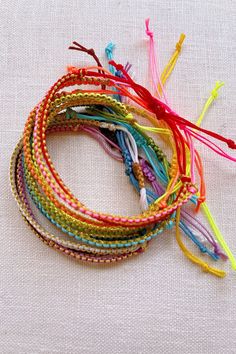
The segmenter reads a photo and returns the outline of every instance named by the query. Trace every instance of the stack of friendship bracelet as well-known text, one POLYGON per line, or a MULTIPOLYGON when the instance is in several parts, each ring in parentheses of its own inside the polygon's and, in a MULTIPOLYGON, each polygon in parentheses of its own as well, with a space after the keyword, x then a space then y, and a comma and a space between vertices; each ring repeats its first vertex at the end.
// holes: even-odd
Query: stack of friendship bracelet
POLYGON ((229 148, 235 149, 236 145, 233 141, 211 131, 201 128, 200 124, 208 108, 217 96, 219 88, 224 84, 218 81, 198 120, 195 124, 181 117, 169 107, 164 86, 177 61, 185 35, 181 35, 174 52, 163 73, 159 74, 154 37, 149 28, 149 20, 146 20, 146 33, 149 38, 149 58, 152 87, 150 91, 134 81, 130 72, 132 66, 128 63, 124 66, 113 61, 113 43, 108 44, 105 51, 109 64, 109 70, 104 67, 92 49, 87 49, 74 41, 70 49, 86 52, 95 60, 96 65, 88 67, 68 67, 68 72, 55 83, 31 112, 26 122, 24 132, 12 155, 10 169, 10 176, 12 191, 25 221, 42 241, 51 247, 77 260, 96 263, 113 263, 144 252, 154 238, 164 231, 175 227, 177 243, 188 258, 207 272, 220 277, 224 276, 225 272, 210 265, 188 250, 181 237, 181 233, 194 243, 200 252, 214 260, 230 260, 232 267, 236 270, 236 262, 216 224, 205 201, 206 190, 201 159, 194 143, 198 140, 222 156, 235 162, 235 158, 226 153, 213 139, 227 144, 229 148), (132 216, 114 215, 91 210, 80 201, 65 184, 56 170, 48 152, 46 138, 50 133, 85 132, 96 139, 108 155, 124 164, 124 170, 135 192, 139 194, 141 214, 132 216), (33 204, 57 230, 56 234, 47 231, 39 221, 33 204), (170 162, 156 140, 150 136, 150 132, 159 138, 171 149, 172 155, 170 162), (208 220, 211 231, 195 216, 198 210, 203 211, 208 220), (186 204, 193 204, 191 208, 182 208, 186 204), (196 176, 200 183, 197 187, 196 176))

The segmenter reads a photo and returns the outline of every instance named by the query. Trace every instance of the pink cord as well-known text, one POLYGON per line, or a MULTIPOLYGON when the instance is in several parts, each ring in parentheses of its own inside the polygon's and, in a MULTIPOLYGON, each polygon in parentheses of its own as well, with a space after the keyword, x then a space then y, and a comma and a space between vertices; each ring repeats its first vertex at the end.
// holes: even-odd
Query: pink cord
POLYGON ((121 154, 115 150, 111 149, 110 146, 111 145, 115 147, 119 150, 121 149, 114 143, 104 136, 98 131, 96 131, 96 129, 89 127, 82 126, 81 129, 82 130, 85 132, 86 132, 93 136, 100 144, 107 153, 113 158, 119 161, 123 161, 121 154))
POLYGON ((190 156, 191 156, 190 160, 191 178, 193 185, 195 182, 195 175, 194 171, 195 159, 195 151, 194 144, 192 140, 191 134, 189 133, 187 129, 184 129, 184 132, 189 146, 190 152, 190 156))
POLYGON ((236 162, 236 158, 233 157, 224 152, 220 147, 213 142, 208 139, 200 134, 188 128, 184 128, 184 130, 187 130, 189 134, 198 140, 203 143, 219 155, 224 157, 232 161, 236 162))
MULTIPOLYGON (((146 33, 149 37, 149 57, 151 74, 154 88, 155 92, 159 84, 161 88, 163 93, 163 97, 166 104, 168 104, 166 95, 162 82, 161 83, 160 72, 156 54, 155 44, 153 36, 153 32, 150 31, 149 26, 150 19, 149 18, 145 20, 146 29, 146 33)), ((159 98, 161 98, 160 96, 159 94, 159 98)))

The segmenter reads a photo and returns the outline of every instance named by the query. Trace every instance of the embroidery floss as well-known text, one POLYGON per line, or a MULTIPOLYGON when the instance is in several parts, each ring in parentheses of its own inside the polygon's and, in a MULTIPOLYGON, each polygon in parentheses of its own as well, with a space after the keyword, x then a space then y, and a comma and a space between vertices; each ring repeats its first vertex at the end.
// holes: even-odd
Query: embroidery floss
POLYGON ((150 39, 150 62, 155 96, 134 80, 128 72, 131 67, 129 63, 124 67, 113 60, 113 50, 114 46, 111 42, 105 50, 109 63, 109 71, 103 67, 94 50, 74 42, 70 49, 85 52, 95 60, 96 66, 81 68, 69 66, 68 73, 57 80, 31 112, 26 122, 24 132, 12 155, 10 169, 10 176, 12 191, 24 219, 38 237, 46 244, 78 260, 96 263, 108 263, 120 261, 134 255, 144 252, 153 239, 165 230, 176 227, 176 240, 186 257, 200 266, 203 270, 219 277, 223 277, 225 272, 212 267, 190 252, 183 243, 180 234, 180 228, 199 250, 216 261, 230 259, 232 267, 236 269, 236 262, 214 221, 205 201, 206 192, 200 155, 193 144, 196 139, 227 159, 236 161, 211 140, 212 137, 227 144, 229 148, 236 149, 236 144, 231 140, 199 126, 210 105, 217 96, 217 91, 223 84, 218 82, 195 125, 181 117, 168 106, 164 86, 177 61, 185 35, 181 35, 175 51, 162 74, 160 76, 155 53, 155 45, 153 33, 149 29, 149 20, 146 20, 146 32, 150 39), (133 216, 113 215, 92 210, 82 203, 65 184, 55 168, 48 152, 46 138, 47 134, 85 131, 97 140, 107 154, 124 164, 126 173, 135 191, 139 194, 141 213, 133 216), (181 207, 190 201, 198 210, 202 208, 208 219, 211 227, 224 252, 220 248, 213 236, 199 220, 181 207), (65 236, 56 236, 46 230, 38 221, 32 207, 32 202, 48 221, 65 236), (147 132, 154 132, 170 145, 172 152, 171 162, 147 132), (195 172, 200 176, 200 189, 195 185, 195 172), (146 121, 148 125, 139 124, 139 116, 146 121), (165 103, 160 100, 163 94, 165 103), (73 86, 82 86, 74 90, 73 86))

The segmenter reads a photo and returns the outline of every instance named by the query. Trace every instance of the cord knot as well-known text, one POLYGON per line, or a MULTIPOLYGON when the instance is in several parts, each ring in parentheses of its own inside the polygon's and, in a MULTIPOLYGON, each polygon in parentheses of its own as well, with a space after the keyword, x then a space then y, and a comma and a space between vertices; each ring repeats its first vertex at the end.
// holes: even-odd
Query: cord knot
POLYGON ((203 263, 202 266, 203 271, 205 272, 209 272, 210 270, 210 268, 208 264, 207 263, 203 263))
POLYGON ((229 148, 232 149, 236 149, 236 144, 233 140, 229 139, 227 142, 229 148))
POLYGON ((180 52, 182 47, 180 43, 178 41, 176 44, 176 49, 179 53, 180 52))
POLYGON ((113 54, 113 50, 115 46, 115 43, 114 45, 111 41, 106 47, 105 50, 106 56, 107 54, 108 59, 111 59, 111 55, 113 54))
POLYGON ((176 49, 179 53, 181 51, 183 42, 186 36, 184 36, 186 35, 182 33, 180 36, 179 40, 176 44, 176 49))
POLYGON ((92 56, 96 53, 95 52, 93 48, 91 48, 87 50, 87 53, 92 56))
POLYGON ((163 209, 167 207, 167 205, 166 201, 163 200, 159 202, 158 205, 161 209, 163 209))
POLYGON ((216 99, 218 97, 218 93, 216 89, 213 89, 211 93, 211 96, 214 98, 212 99, 216 99))
POLYGON ((206 197, 204 196, 202 196, 198 198, 198 203, 201 204, 206 201, 206 197))
POLYGON ((78 69, 74 66, 70 65, 68 66, 67 67, 67 72, 70 73, 76 73, 78 69))
POLYGON ((151 96, 150 100, 149 107, 159 120, 163 119, 166 114, 166 110, 165 109, 155 98, 151 96))
POLYGON ((215 99, 218 97, 218 91, 223 85, 224 87, 224 82, 220 81, 217 81, 214 88, 211 93, 212 98, 215 99))
POLYGON ((123 69, 124 69, 122 64, 117 64, 114 60, 110 60, 109 63, 111 65, 118 71, 123 71, 123 69))
POLYGON ((205 246, 201 245, 200 244, 199 248, 202 253, 206 253, 207 252, 207 248, 205 246))
POLYGON ((228 258, 221 250, 218 244, 216 243, 214 246, 214 253, 219 256, 225 261, 229 259, 228 258))
POLYGON ((150 32, 149 25, 150 19, 149 18, 145 20, 146 28, 146 33, 152 40, 153 36, 153 32, 151 30, 150 32))
POLYGON ((190 183, 191 181, 191 177, 184 175, 181 177, 181 181, 184 183, 187 183, 185 182, 190 183))
POLYGON ((151 30, 146 30, 146 34, 151 38, 153 38, 153 32, 149 31, 151 30))
POLYGON ((147 178, 149 181, 149 182, 153 182, 157 180, 156 179, 152 172, 147 168, 145 170, 145 174, 147 178))
POLYGON ((117 64, 117 68, 116 66, 117 71, 122 71, 123 69, 123 65, 121 64, 117 64))

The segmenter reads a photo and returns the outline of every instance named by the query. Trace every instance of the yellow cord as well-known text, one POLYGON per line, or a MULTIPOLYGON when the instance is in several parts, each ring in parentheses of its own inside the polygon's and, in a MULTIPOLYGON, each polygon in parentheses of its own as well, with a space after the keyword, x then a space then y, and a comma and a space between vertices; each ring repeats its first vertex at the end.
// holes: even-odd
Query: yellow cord
POLYGON ((180 208, 178 208, 176 214, 176 239, 179 246, 182 251, 187 258, 192 262, 198 265, 202 268, 203 271, 208 272, 213 275, 223 278, 226 274, 224 271, 220 270, 210 266, 199 258, 190 252, 183 243, 181 239, 181 235, 179 226, 180 218, 180 208))
POLYGON ((213 102, 218 96, 218 91, 223 85, 224 87, 224 82, 218 81, 217 81, 213 90, 212 91, 210 96, 205 104, 201 113, 196 123, 195 124, 199 127, 206 113, 210 106, 213 102))
MULTIPOLYGON (((229 259, 231 263, 232 269, 236 270, 236 261, 234 257, 222 235, 212 215, 206 202, 202 202, 201 206, 208 221, 210 226, 222 248, 225 252, 229 259)), ((176 50, 169 61, 164 70, 161 76, 163 86, 173 70, 177 61, 179 54, 181 50, 181 46, 185 38, 185 35, 181 34, 180 39, 176 46, 176 50)), ((201 123, 210 106, 213 102, 218 96, 218 92, 221 87, 224 86, 224 83, 220 81, 217 81, 213 90, 212 91, 210 96, 205 104, 201 113, 196 123, 197 126, 200 126, 201 123)), ((188 158, 187 167, 187 173, 191 172, 190 171, 190 165, 188 158)), ((172 192, 176 191, 179 188, 178 183, 172 192)), ((157 200, 157 203, 166 196, 164 195, 157 200)), ((161 87, 159 84, 158 91, 161 95, 161 87)), ((226 274, 223 271, 224 275, 220 275, 216 274, 214 275, 223 276, 226 274)), ((196 258, 191 260, 196 263, 196 258)), ((190 153, 186 150, 188 155, 190 153)))
MULTIPOLYGON (((217 81, 214 88, 211 92, 211 94, 207 101, 206 102, 198 119, 196 123, 194 123, 198 126, 200 126, 202 122, 202 121, 210 107, 210 106, 218 96, 218 91, 223 85, 224 87, 224 82, 218 81, 217 81)), ((189 174, 190 170, 190 164, 188 161, 187 166, 187 171, 189 174)), ((189 151, 188 152, 189 154, 189 151)))
MULTIPOLYGON (((179 40, 176 44, 176 48, 168 63, 164 69, 161 75, 161 81, 163 86, 173 70, 175 66, 178 59, 179 55, 181 51, 182 45, 184 41, 186 36, 182 33, 180 36, 179 40)), ((156 94, 157 93, 159 93, 160 98, 162 94, 162 89, 160 84, 159 83, 156 94)))
POLYGON ((139 129, 143 131, 147 131, 163 134, 167 135, 171 135, 171 131, 169 129, 153 127, 149 126, 143 126, 139 124, 136 122, 135 121, 134 125, 139 128, 139 129))
MULTIPOLYGON (((202 202, 204 203, 201 203, 201 208, 202 208, 210 226, 223 250, 224 250, 230 261, 233 270, 236 270, 236 260, 228 246, 214 219, 206 202, 202 202)), ((217 81, 214 88, 211 93, 211 95, 208 99, 204 106, 202 111, 196 123, 197 126, 201 126, 200 125, 206 113, 210 106, 213 102, 218 96, 218 91, 224 84, 223 82, 217 81)))

